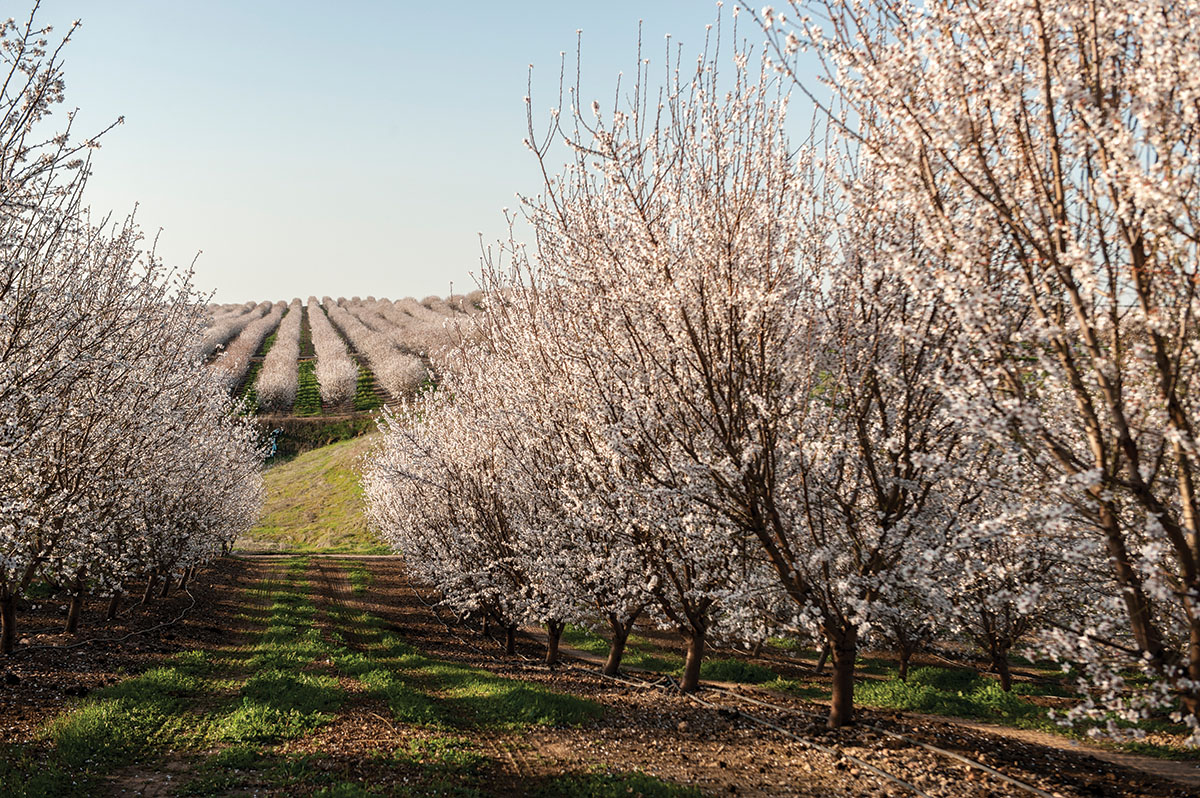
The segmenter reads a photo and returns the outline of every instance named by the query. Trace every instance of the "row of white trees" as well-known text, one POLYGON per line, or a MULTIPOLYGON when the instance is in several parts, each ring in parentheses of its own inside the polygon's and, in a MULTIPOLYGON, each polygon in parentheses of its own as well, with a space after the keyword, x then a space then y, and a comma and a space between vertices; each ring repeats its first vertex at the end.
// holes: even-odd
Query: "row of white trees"
POLYGON ((283 300, 273 304, 266 314, 249 322, 217 358, 211 365, 211 370, 230 393, 235 392, 245 379, 251 368, 254 358, 262 347, 264 340, 277 329, 287 308, 283 300))
POLYGON ((248 324, 269 312, 272 303, 266 302, 260 303, 248 302, 243 305, 235 305, 214 313, 210 323, 204 329, 199 348, 200 357, 207 358, 234 338, 248 324))
POLYGON ((298 366, 300 351, 300 337, 304 310, 300 300, 296 297, 290 304, 277 329, 275 340, 265 356, 255 384, 258 400, 261 407, 268 410, 290 410, 295 401, 298 385, 298 366))
POLYGON ((392 396, 398 397, 410 392, 427 377, 427 369, 420 359, 401 349, 387 334, 387 325, 370 326, 364 323, 358 313, 351 312, 350 308, 358 308, 358 302, 340 300, 335 303, 328 297, 324 297, 322 302, 330 320, 353 346, 356 351, 365 357, 380 385, 392 396))
POLYGON ((316 297, 309 297, 307 307, 312 339, 316 357, 315 370, 322 401, 333 405, 348 401, 355 395, 359 370, 357 363, 351 358, 344 340, 331 323, 316 297))
POLYGON ((651 91, 641 55, 629 106, 606 111, 569 91, 570 109, 553 109, 548 135, 528 140, 548 178, 542 195, 523 203, 536 237, 536 259, 511 238, 486 260, 487 303, 473 338, 435 359, 439 384, 389 419, 365 479, 371 516, 384 535, 460 610, 485 614, 511 630, 518 622, 546 622, 553 641, 565 622, 609 622, 616 661, 632 618, 645 613, 687 640, 684 689, 695 688, 707 640, 760 640, 769 633, 806 632, 827 644, 834 660, 832 727, 852 719, 854 658, 866 633, 909 651, 929 634, 972 641, 991 657, 1007 687, 1007 652, 1025 644, 1079 666, 1088 678, 1081 714, 1130 719, 1170 706, 1200 728, 1200 635, 1194 383, 1197 379, 1197 126, 1200 109, 1197 3, 1155 3, 1143 15, 1122 3, 906 2, 821 3, 824 31, 802 15, 759 12, 770 39, 761 53, 734 48, 731 64, 707 53, 690 69, 670 61, 663 92, 651 91), (815 49, 828 70, 828 92, 800 84, 828 124, 799 149, 785 137, 785 113, 802 48, 815 49), (574 155, 561 171, 549 163, 559 141, 574 155))
POLYGON ((134 221, 92 220, 83 205, 83 192, 90 169, 87 154, 97 142, 72 138, 69 121, 57 136, 46 129, 51 112, 64 96, 60 53, 74 29, 52 50, 47 42, 51 33, 30 16, 26 23, 0 23, 0 59, 6 70, 0 89, 0 352, 0 623, 0 652, 11 653, 17 640, 17 611, 27 588, 39 578, 69 590, 72 596, 67 628, 74 629, 85 592, 119 597, 131 580, 189 571, 217 554, 254 520, 260 506, 262 453, 252 423, 240 419, 218 378, 202 365, 195 346, 201 340, 204 305, 191 286, 189 274, 170 271, 141 246, 141 234, 134 221))

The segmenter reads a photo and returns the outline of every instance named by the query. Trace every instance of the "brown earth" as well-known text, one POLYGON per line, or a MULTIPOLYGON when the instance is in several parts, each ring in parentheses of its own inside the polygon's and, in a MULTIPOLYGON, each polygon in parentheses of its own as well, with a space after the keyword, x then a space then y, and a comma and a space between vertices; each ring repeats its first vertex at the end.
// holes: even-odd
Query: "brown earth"
MULTIPOLYGON (((430 656, 467 664, 589 698, 604 706, 603 717, 574 728, 507 732, 476 729, 457 730, 488 760, 482 772, 482 791, 488 795, 520 796, 564 773, 607 769, 618 773, 639 771, 674 784, 695 786, 707 795, 784 796, 872 796, 913 794, 868 772, 865 762, 935 796, 1011 796, 1031 794, 985 773, 870 728, 875 723, 981 762, 1054 796, 1193 796, 1200 790, 1164 772, 1156 775, 1138 770, 1133 761, 1106 761, 1085 750, 942 719, 863 711, 860 726, 831 732, 801 712, 823 713, 821 705, 772 694, 769 701, 792 712, 747 705, 726 694, 706 690, 701 697, 718 705, 714 710, 676 693, 607 680, 583 662, 549 669, 537 662, 542 652, 536 639, 522 638, 518 657, 505 657, 496 642, 459 625, 427 604, 431 596, 409 584, 400 561, 384 558, 311 558, 309 575, 323 635, 332 634, 335 613, 367 611, 383 619, 389 630, 430 656), (360 559, 374 579, 365 593, 354 594, 340 560, 360 559), (784 728, 807 742, 755 725, 734 707, 784 728)), ((103 601, 88 603, 80 636, 66 637, 53 628, 62 623, 62 603, 47 601, 21 615, 26 633, 16 655, 0 661, 0 743, 30 741, 40 727, 84 692, 138 673, 178 651, 228 645, 251 601, 249 589, 277 566, 266 558, 225 559, 196 579, 190 591, 134 609, 113 624, 102 623, 103 601)), ((385 704, 366 693, 354 679, 340 679, 349 697, 336 717, 306 737, 279 746, 280 753, 316 753, 323 769, 388 793, 401 790, 408 775, 403 766, 377 756, 426 737, 429 732, 394 721, 385 704)), ((165 775, 175 784, 186 781, 188 762, 172 757, 153 769, 118 775, 113 784, 126 794, 169 795, 165 775)), ((256 790, 261 795, 310 794, 312 790, 294 786, 256 790)), ((353 630, 341 629, 347 646, 356 647, 353 630)))

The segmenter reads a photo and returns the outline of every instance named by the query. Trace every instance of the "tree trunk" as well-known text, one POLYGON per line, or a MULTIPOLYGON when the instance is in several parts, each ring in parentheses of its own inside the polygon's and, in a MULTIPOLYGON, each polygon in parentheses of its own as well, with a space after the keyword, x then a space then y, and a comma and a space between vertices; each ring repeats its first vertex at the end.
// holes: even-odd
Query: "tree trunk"
POLYGON ((123 593, 119 590, 113 592, 108 605, 106 613, 106 620, 110 621, 115 619, 119 610, 123 593))
POLYGON ((162 586, 160 594, 160 598, 166 598, 168 597, 171 585, 172 577, 171 573, 169 572, 164 573, 162 579, 162 586))
POLYGON ((183 572, 178 589, 181 590, 186 590, 194 574, 195 567, 191 566, 183 572))
POLYGON ((16 638, 16 617, 15 596, 6 592, 0 596, 0 653, 7 655, 12 654, 16 638))
MULTIPOLYGON (((1188 648, 1189 662, 1187 671, 1189 679, 1195 684, 1200 684, 1200 619, 1192 618, 1189 624, 1189 643, 1188 648)), ((1185 708, 1192 717, 1200 721, 1200 689, 1194 688, 1182 692, 1181 698, 1185 708)))
POLYGON ((83 595, 81 590, 78 590, 72 594, 68 607, 68 612, 64 630, 68 634, 75 634, 77 630, 83 602, 83 595))
POLYGON ((913 652, 911 648, 906 646, 899 649, 899 665, 898 678, 903 682, 907 681, 908 672, 910 660, 913 652))
POLYGON ((554 665, 558 663, 559 644, 565 627, 565 623, 560 621, 549 621, 547 624, 547 648, 545 660, 547 665, 554 665))
POLYGON ((751 654, 752 657, 760 657, 765 643, 765 638, 759 638, 754 644, 751 654))
POLYGON ((991 653, 992 666, 998 675, 1001 687, 1004 692, 1011 692, 1012 686, 1012 678, 1008 661, 1006 648, 995 648, 991 653))
POLYGON ((515 655, 516 651, 516 632, 517 628, 516 624, 510 624, 505 627, 505 652, 509 655, 515 655))
POLYGON ((612 616, 609 618, 612 635, 608 656, 602 672, 607 675, 615 675, 619 672, 628 637, 633 623, 632 618, 628 624, 623 624, 612 616))
POLYGON ((833 665, 833 676, 831 706, 827 726, 832 729, 841 727, 853 722, 853 704, 854 674, 857 646, 857 628, 840 629, 836 639, 830 640, 828 645, 832 649, 833 665))
POLYGON ((84 589, 83 580, 83 569, 77 571, 72 587, 73 587, 71 598, 69 604, 68 613, 65 626, 65 632, 69 634, 76 634, 83 604, 84 589))
POLYGON ((152 599, 156 582, 156 574, 152 571, 148 576, 148 581, 143 596, 141 600, 141 604, 146 604, 152 599))
POLYGON ((491 632, 491 621, 489 617, 485 616, 483 619, 481 634, 485 636, 490 636, 491 632))
POLYGON ((689 639, 682 681, 680 687, 683 692, 693 692, 699 687, 700 670, 705 648, 706 629, 692 629, 689 639))
POLYGON ((830 645, 826 642, 822 647, 814 673, 819 676, 822 673, 830 655, 830 645))

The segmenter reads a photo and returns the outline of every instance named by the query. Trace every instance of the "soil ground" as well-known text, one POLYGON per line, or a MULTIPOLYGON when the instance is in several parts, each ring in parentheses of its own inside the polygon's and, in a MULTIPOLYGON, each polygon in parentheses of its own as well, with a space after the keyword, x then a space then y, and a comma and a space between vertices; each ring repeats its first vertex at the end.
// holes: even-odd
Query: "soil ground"
MULTIPOLYGON (((857 726, 830 733, 810 713, 824 713, 821 705, 779 695, 759 696, 782 709, 751 706, 711 689, 699 695, 712 709, 677 693, 604 679, 586 662, 546 668, 536 639, 523 638, 516 657, 506 657, 494 641, 457 624, 428 605, 429 595, 410 584, 398 559, 313 557, 305 559, 227 558, 197 578, 190 590, 134 608, 116 622, 104 624, 102 603, 88 604, 79 636, 61 635, 62 605, 50 600, 21 614, 26 632, 16 655, 0 661, 0 753, 33 769, 50 767, 61 754, 47 728, 150 669, 177 662, 181 652, 205 652, 218 666, 204 678, 221 688, 188 706, 177 728, 205 730, 130 748, 135 752, 115 766, 85 765, 78 778, 83 795, 380 795, 511 796, 622 795, 869 796, 923 794, 934 796, 1010 796, 1034 794, 915 744, 884 735, 872 726, 885 727, 987 764, 1014 779, 1054 796, 1200 796, 1187 771, 1148 773, 1133 759, 1098 758, 1084 746, 1051 744, 1035 735, 997 734, 972 724, 864 710, 857 726), (302 719, 287 734, 230 737, 228 720, 255 695, 248 685, 263 673, 266 640, 284 647, 300 666, 286 684, 308 693, 289 717, 302 719), (546 717, 508 717, 510 695, 546 704, 546 717), (734 707, 792 732, 807 743, 755 724, 734 707), (555 725, 555 712, 594 706, 565 725, 555 725), (871 773, 867 764, 914 786, 920 793, 871 773), (298 612, 290 626, 280 620, 285 609, 298 612)), ((0 768, 0 795, 22 795, 30 773, 0 768)))

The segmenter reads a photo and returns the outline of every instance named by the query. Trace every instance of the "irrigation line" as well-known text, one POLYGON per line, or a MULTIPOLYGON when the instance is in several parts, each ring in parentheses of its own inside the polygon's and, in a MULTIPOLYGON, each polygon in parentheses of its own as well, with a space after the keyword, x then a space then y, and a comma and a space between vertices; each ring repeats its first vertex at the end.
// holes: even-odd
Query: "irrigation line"
MULTIPOLYGON (((1039 788, 1011 777, 992 767, 949 750, 916 739, 875 724, 868 724, 867 727, 880 733, 955 760, 970 767, 981 770, 1013 786, 1044 798, 1055 798, 1054 795, 1039 788)), ((821 719, 821 715, 789 707, 780 706, 751 697, 730 689, 718 687, 710 687, 712 689, 759 706, 788 714, 794 714, 821 719)))
POLYGON ((925 792, 915 785, 886 772, 858 757, 800 736, 774 723, 734 708, 726 707, 706 701, 692 694, 683 693, 683 695, 698 704, 719 711, 731 712, 752 722, 773 730, 797 741, 806 747, 810 747, 832 756, 849 759, 875 775, 912 792, 916 795, 931 798, 925 792))
MULTIPOLYGON (((640 683, 627 679, 598 672, 594 669, 568 665, 569 667, 628 686, 641 689, 654 689, 678 693, 690 700, 706 708, 731 712, 759 725, 772 729, 800 743, 805 747, 812 748, 832 756, 845 758, 858 764, 870 772, 923 798, 931 798, 928 794, 915 785, 886 772, 858 757, 829 747, 810 739, 805 738, 768 721, 732 707, 724 707, 701 699, 697 696, 680 691, 674 680, 667 676, 666 684, 644 680, 640 683)), ((436 606, 424 600, 406 573, 405 578, 414 594, 454 636, 464 643, 468 642, 454 631, 436 610, 436 606)), ((517 655, 528 661, 533 660, 517 651, 517 655)), ((488 636, 495 643, 499 643, 488 636)))
POLYGON ((183 619, 196 604, 196 599, 189 589, 184 588, 183 592, 187 594, 190 600, 190 604, 182 610, 180 614, 171 620, 143 629, 130 632, 122 636, 114 638, 92 638, 66 645, 54 645, 44 644, 23 646, 14 650, 14 654, 35 650, 44 650, 48 649, 61 650, 67 650, 95 643, 114 643, 121 642, 135 636, 171 626, 183 619))

